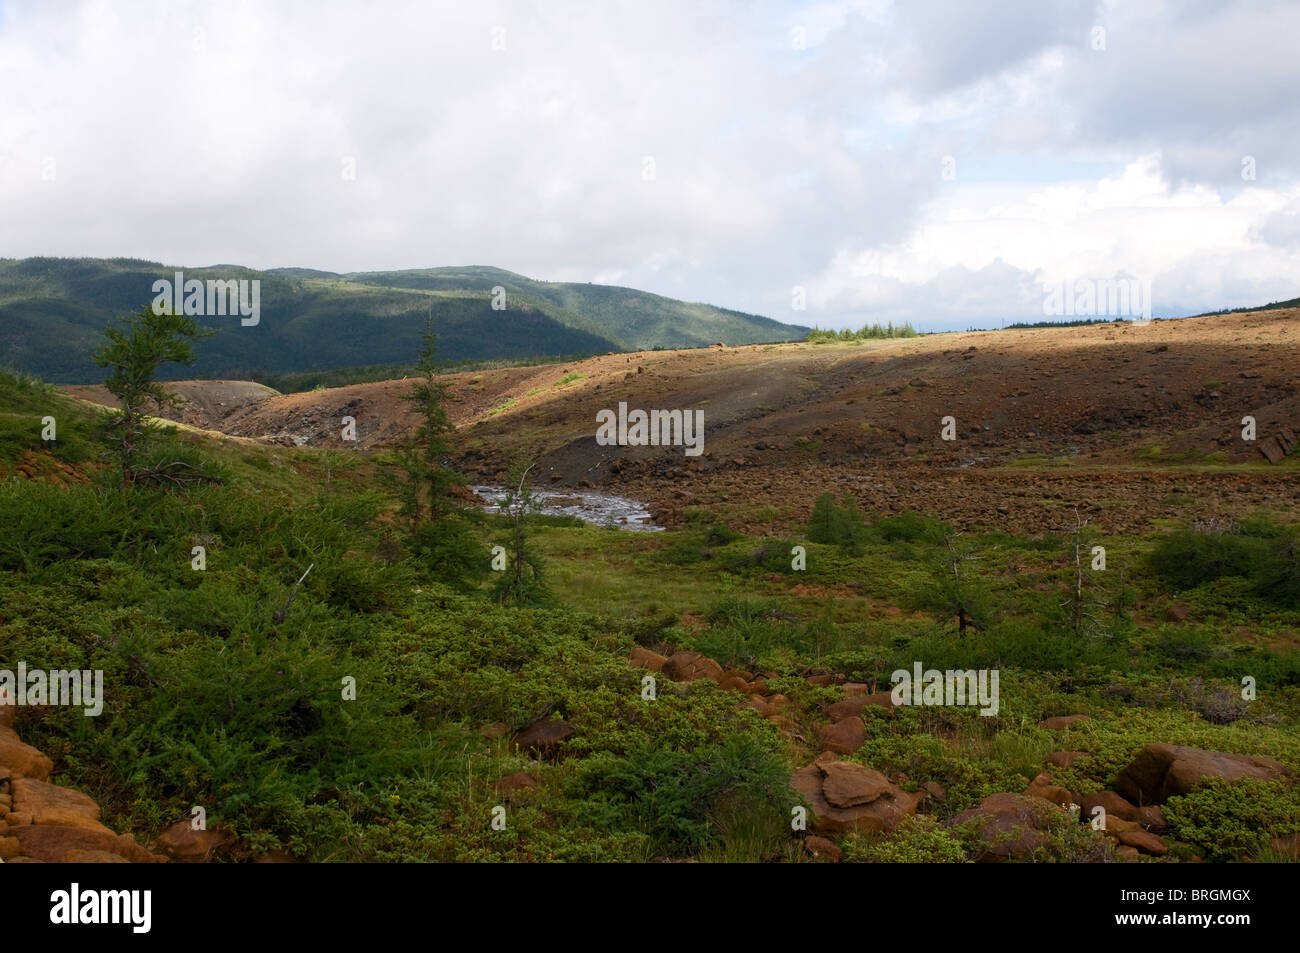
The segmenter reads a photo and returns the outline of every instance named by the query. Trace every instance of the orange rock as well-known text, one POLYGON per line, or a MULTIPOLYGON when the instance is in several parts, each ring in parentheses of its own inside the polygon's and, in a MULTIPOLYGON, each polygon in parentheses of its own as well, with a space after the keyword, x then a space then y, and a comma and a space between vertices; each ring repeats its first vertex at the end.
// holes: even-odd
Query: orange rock
POLYGON ((842 720, 830 726, 824 726, 817 729, 818 743, 823 751, 830 751, 842 754, 851 754, 859 749, 866 740, 865 726, 861 718, 854 716, 842 720))
POLYGON ((130 863, 127 859, 118 854, 104 850, 71 849, 61 859, 61 863, 130 863))
POLYGON ((723 671, 721 665, 714 660, 695 652, 682 651, 676 653, 667 659, 662 669, 663 674, 674 681, 685 682, 703 679, 720 680, 723 671))
POLYGON ((841 808, 847 808, 869 803, 890 792, 893 786, 883 774, 860 764, 840 761, 829 761, 817 765, 824 775, 822 794, 831 805, 841 808))
POLYGON ((869 802, 845 808, 835 806, 826 797, 824 791, 825 775, 822 768, 834 762, 819 760, 793 774, 791 787, 812 806, 814 830, 834 833, 852 831, 875 833, 893 830, 905 817, 915 813, 919 798, 893 785, 869 802))
POLYGON ((494 791, 499 794, 512 794, 537 788, 537 781, 525 772, 516 772, 501 779, 494 785, 494 791))
POLYGON ((19 840, 24 855, 44 862, 60 862, 70 851, 78 850, 104 851, 118 854, 132 862, 154 862, 158 859, 129 839, 96 831, 47 825, 29 825, 11 829, 11 834, 19 840))
POLYGON ((844 684, 847 678, 842 674, 832 673, 825 673, 827 674, 811 675, 806 677, 806 681, 811 685, 818 687, 823 687, 844 684))
POLYGON ((1146 745, 1128 766, 1121 771, 1116 781, 1117 790, 1132 801, 1145 804, 1161 804, 1170 796, 1187 794, 1208 779, 1219 778, 1230 781, 1244 778, 1271 779, 1284 774, 1284 765, 1273 759, 1156 743, 1146 745))
POLYGON ((115 835, 113 831, 98 821, 78 811, 68 808, 50 807, 42 810, 40 814, 34 817, 34 823, 46 825, 77 828, 115 835))
POLYGON ((1093 815, 1093 809, 1098 806, 1104 807, 1107 817, 1118 817, 1128 821, 1137 821, 1139 816, 1139 809, 1119 795, 1112 791, 1107 790, 1079 797, 1082 819, 1090 820, 1093 815))
POLYGON ((1090 716, 1079 714, 1074 715, 1058 716, 1048 718, 1039 722, 1038 727, 1050 730, 1062 730, 1074 724, 1081 722, 1086 722, 1091 720, 1090 716))
POLYGON ((892 713, 894 708, 891 693, 884 692, 871 695, 857 695, 829 705, 824 709, 828 717, 833 721, 838 721, 851 716, 863 714, 868 707, 876 707, 888 709, 892 713))
POLYGON ((548 719, 539 719, 519 731, 512 740, 513 744, 522 749, 534 751, 542 755, 554 753, 560 744, 575 733, 575 729, 567 722, 548 719))
POLYGON ((1023 793, 1028 796, 1041 798, 1059 806, 1068 808, 1070 804, 1075 802, 1073 796, 1069 790, 1053 783, 1051 776, 1045 773, 1040 773, 1023 793))
POLYGON ((638 646, 633 648, 629 657, 629 664, 633 667, 637 667, 656 672, 661 671, 668 658, 638 646))
POLYGON ((38 750, 20 741, 16 733, 8 727, 0 727, 0 769, 7 769, 13 778, 32 778, 43 781, 47 779, 53 767, 52 761, 38 750))
POLYGON ((1146 831, 1137 830, 1117 832, 1116 838, 1121 844, 1134 847, 1140 851, 1155 856, 1161 856, 1167 853, 1167 847, 1159 837, 1146 831))
POLYGON ((169 857, 180 862, 195 863, 207 861, 212 852, 233 839, 228 833, 218 826, 207 830, 193 830, 189 820, 180 820, 169 827, 158 837, 158 845, 169 857))
POLYGON ((13 810, 33 815, 34 823, 50 823, 63 826, 77 826, 57 820, 41 820, 47 811, 58 811, 60 817, 78 816, 96 823, 101 813, 98 804, 90 797, 79 791, 31 778, 22 778, 12 781, 13 810))
POLYGON ((1070 768, 1076 761, 1093 756, 1088 753, 1079 751, 1056 751, 1048 754, 1047 758, 1048 762, 1054 766, 1062 768, 1070 768))
POLYGON ((829 839, 816 835, 810 835, 804 839, 803 844, 805 850, 816 859, 823 858, 832 863, 838 863, 842 856, 842 850, 829 839))

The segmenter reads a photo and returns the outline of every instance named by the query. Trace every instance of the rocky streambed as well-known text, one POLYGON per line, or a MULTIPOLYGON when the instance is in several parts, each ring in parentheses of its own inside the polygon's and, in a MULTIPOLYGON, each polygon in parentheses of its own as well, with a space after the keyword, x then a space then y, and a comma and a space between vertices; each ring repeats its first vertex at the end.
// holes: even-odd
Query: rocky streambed
MULTIPOLYGON (((665 527, 655 524, 646 504, 629 498, 584 490, 553 492, 542 490, 536 493, 542 501, 542 513, 548 515, 563 515, 572 516, 591 524, 635 531, 661 531, 665 527)), ((470 487, 485 503, 482 508, 491 512, 500 512, 499 504, 505 497, 504 487, 475 485, 470 487)))

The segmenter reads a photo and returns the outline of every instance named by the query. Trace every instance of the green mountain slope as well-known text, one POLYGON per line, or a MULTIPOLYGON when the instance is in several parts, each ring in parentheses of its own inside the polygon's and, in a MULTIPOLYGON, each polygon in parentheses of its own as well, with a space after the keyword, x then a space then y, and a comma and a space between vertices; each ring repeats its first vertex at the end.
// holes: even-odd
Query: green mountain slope
MULTIPOLYGON (((597 285, 539 282, 498 268, 476 267, 342 274, 297 267, 260 271, 232 265, 182 269, 186 279, 256 279, 260 281, 260 322, 245 328, 237 316, 199 319, 219 332, 202 343, 195 367, 174 370, 182 376, 227 377, 320 370, 333 367, 408 363, 415 357, 425 317, 433 311, 442 359, 474 360, 602 353, 617 350, 703 346, 719 341, 732 345, 803 338, 806 329, 754 315, 671 299, 631 289, 597 285), (505 289, 505 310, 492 308, 494 287, 505 289)), ((178 268, 140 259, 0 259, 0 363, 14 365, 54 382, 82 382, 103 376, 90 357, 107 323, 151 303, 156 279, 173 277, 178 268)))

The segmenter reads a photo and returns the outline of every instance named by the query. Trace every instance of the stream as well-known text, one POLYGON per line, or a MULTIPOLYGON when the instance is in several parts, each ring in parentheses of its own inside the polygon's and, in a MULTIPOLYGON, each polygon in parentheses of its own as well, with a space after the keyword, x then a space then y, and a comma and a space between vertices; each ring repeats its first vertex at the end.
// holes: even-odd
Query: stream
MULTIPOLYGON (((560 493, 543 490, 535 490, 543 505, 540 513, 548 515, 563 515, 572 516, 594 525, 606 526, 633 531, 660 531, 665 528, 654 524, 646 505, 635 500, 607 494, 582 490, 567 491, 560 493)), ((505 497, 503 487, 474 485, 469 488, 489 503, 482 508, 490 512, 501 512, 497 504, 505 497)))

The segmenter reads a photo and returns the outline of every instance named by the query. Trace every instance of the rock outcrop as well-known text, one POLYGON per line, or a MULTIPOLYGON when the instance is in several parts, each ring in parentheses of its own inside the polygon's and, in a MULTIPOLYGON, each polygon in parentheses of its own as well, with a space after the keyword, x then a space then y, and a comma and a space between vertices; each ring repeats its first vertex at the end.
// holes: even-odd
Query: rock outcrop
POLYGON ((792 787, 813 807, 812 829, 820 834, 854 831, 868 833, 891 831, 908 815, 915 814, 919 799, 890 782, 883 774, 863 765, 839 760, 824 754, 811 764, 793 774, 792 787))
POLYGON ((1163 804, 1170 796, 1186 794, 1210 779, 1218 778, 1230 781, 1247 778, 1264 780, 1279 777, 1284 773, 1284 766, 1273 759, 1205 750, 1152 742, 1144 747, 1129 765, 1120 772, 1115 785, 1118 792, 1135 805, 1163 804))
POLYGON ((47 782, 54 766, 48 757, 20 740, 14 728, 15 710, 12 705, 0 705, 0 861, 7 863, 88 863, 155 862, 164 860, 137 843, 130 834, 118 834, 102 823, 100 806, 91 798, 80 791, 47 782))

